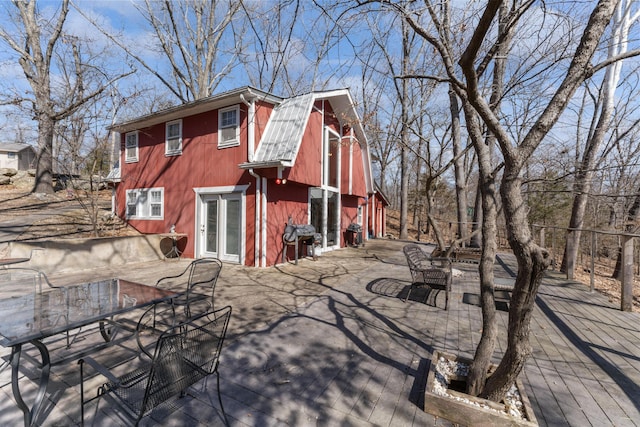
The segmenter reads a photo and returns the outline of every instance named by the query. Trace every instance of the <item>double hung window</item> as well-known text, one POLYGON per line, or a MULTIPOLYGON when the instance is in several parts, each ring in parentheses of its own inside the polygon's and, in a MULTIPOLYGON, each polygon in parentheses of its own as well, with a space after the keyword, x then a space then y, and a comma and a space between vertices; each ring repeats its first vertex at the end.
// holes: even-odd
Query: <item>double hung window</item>
POLYGON ((138 162, 138 132, 137 131, 133 132, 125 133, 125 163, 138 162))
POLYGON ((182 120, 175 120, 177 121, 167 122, 166 125, 166 136, 165 155, 180 155, 182 152, 182 120))
POLYGON ((232 107, 219 110, 218 124, 219 122, 218 131, 218 147, 222 148, 240 145, 239 134, 239 106, 234 106, 232 107))
POLYGON ((164 193, 164 188, 152 188, 150 189, 137 189, 127 190, 126 195, 127 204, 126 213, 126 217, 129 219, 163 219, 164 193))

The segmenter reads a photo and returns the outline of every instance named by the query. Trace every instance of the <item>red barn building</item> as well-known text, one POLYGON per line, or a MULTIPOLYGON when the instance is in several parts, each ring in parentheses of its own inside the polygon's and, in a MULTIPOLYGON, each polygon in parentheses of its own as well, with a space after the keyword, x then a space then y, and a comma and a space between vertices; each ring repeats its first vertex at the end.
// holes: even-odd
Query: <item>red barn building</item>
MULTIPOLYGON (((171 230, 188 235, 180 244, 186 257, 217 257, 224 261, 257 266, 274 265, 282 259, 284 230, 289 219, 296 224, 312 224, 321 237, 317 244, 317 251, 322 252, 345 246, 349 240, 348 225, 357 223, 366 231, 371 231, 368 220, 383 221, 373 181, 367 140, 349 92, 345 89, 310 93, 284 99, 248 86, 113 125, 110 130, 120 133, 120 160, 116 175, 115 209, 117 214, 142 233, 166 233, 171 230)), ((373 233, 380 236, 383 228, 373 233)), ((364 239, 371 232, 362 232, 364 239)))

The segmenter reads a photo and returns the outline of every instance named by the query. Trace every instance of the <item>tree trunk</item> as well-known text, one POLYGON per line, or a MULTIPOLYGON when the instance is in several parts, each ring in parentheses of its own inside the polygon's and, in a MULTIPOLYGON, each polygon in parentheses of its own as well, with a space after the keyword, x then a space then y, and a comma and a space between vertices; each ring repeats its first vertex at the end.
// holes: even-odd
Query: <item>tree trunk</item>
MULTIPOLYGON (((627 221, 625 227, 626 232, 631 234, 635 232, 635 227, 634 225, 640 216, 640 193, 638 193, 634 199, 634 201, 632 205, 629 209, 627 216, 627 221)), ((622 257, 622 247, 619 247, 614 271, 612 277, 620 280, 622 277, 623 271, 622 264, 623 266, 622 257)))
POLYGON ((450 108, 452 124, 452 143, 454 162, 455 185, 456 193, 456 199, 458 227, 458 237, 466 244, 470 243, 466 241, 468 235, 467 222, 467 182, 465 174, 464 162, 464 158, 461 154, 460 115, 460 110, 457 96, 451 87, 449 93, 450 108))
POLYGON ((468 130, 473 141, 478 158, 480 179, 478 185, 482 195, 481 199, 482 203, 482 250, 479 268, 482 320, 482 334, 470 370, 467 385, 467 390, 469 394, 476 396, 484 389, 487 373, 495 347, 497 335, 497 329, 494 287, 494 265, 497 246, 497 230, 496 226, 497 214, 497 196, 494 173, 491 159, 490 146, 485 145, 482 139, 482 132, 474 110, 470 105, 465 104, 465 116, 468 130))
MULTIPOLYGON (((402 79, 402 92, 401 105, 402 109, 401 144, 401 190, 400 213, 400 224, 399 239, 408 239, 408 198, 409 174, 408 155, 409 135, 408 112, 408 83, 406 79, 402 79)), ((407 25, 403 23, 403 63, 402 67, 403 73, 406 73, 408 68, 409 53, 408 30, 407 25)))
MULTIPOLYGON (((611 125, 611 117, 614 111, 615 91, 619 81, 623 60, 620 59, 607 67, 600 91, 601 95, 597 101, 600 105, 596 109, 593 122, 595 126, 587 140, 581 163, 576 174, 574 190, 574 201, 572 211, 566 243, 565 254, 561 266, 561 271, 566 272, 569 279, 573 277, 574 269, 576 264, 579 245, 587 203, 592 182, 599 149, 611 125)), ((626 52, 628 48, 628 30, 633 18, 629 14, 630 5, 623 1, 619 1, 616 8, 617 13, 612 26, 612 36, 609 41, 608 52, 608 57, 612 58, 626 52)))
POLYGON ((522 183, 519 175, 520 167, 514 167, 506 170, 502 180, 501 195, 505 217, 510 219, 506 224, 509 243, 518 261, 518 269, 515 286, 510 300, 508 342, 506 351, 497 369, 489 378, 480 396, 492 400, 500 400, 505 394, 517 378, 524 366, 526 360, 531 352, 529 337, 531 315, 535 304, 535 298, 544 272, 550 264, 550 255, 546 250, 534 243, 528 224, 527 209, 523 202, 522 191, 522 183))
MULTIPOLYGON (((472 229, 472 233, 479 229, 481 229, 481 225, 483 221, 482 202, 482 192, 479 184, 478 186, 475 200, 474 209, 472 229)), ((471 243, 471 247, 481 247, 482 243, 482 233, 472 234, 471 243)))
POLYGON ((37 163, 35 181, 33 192, 38 193, 52 194, 54 192, 53 185, 53 159, 52 152, 55 121, 43 113, 38 116, 38 144, 37 163))

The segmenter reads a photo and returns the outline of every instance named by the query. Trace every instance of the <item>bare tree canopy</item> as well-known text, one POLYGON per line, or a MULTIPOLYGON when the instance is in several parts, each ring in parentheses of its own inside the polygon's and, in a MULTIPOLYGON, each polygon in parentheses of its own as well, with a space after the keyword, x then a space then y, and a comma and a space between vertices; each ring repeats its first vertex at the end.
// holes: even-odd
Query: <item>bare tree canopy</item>
POLYGON ((109 77, 108 69, 96 69, 91 62, 95 58, 90 52, 83 40, 64 32, 64 27, 69 11, 69 0, 63 0, 55 11, 47 10, 48 15, 44 16, 39 9, 37 1, 16 1, 5 7, 15 28, 11 31, 5 28, 0 28, 0 39, 10 47, 17 58, 30 90, 15 86, 10 99, 4 99, 3 104, 9 103, 27 108, 32 113, 38 128, 38 147, 35 192, 48 193, 53 192, 53 142, 56 123, 69 117, 83 105, 101 95, 113 82, 129 73, 109 77))

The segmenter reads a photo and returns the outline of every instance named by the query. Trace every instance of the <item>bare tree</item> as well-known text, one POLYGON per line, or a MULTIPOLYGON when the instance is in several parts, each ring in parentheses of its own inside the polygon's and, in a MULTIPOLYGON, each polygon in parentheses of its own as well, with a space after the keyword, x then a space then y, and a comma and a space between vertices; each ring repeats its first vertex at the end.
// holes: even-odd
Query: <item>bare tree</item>
POLYGON ((87 62, 88 58, 83 54, 82 41, 75 37, 65 34, 63 29, 69 10, 69 0, 63 0, 59 8, 51 16, 43 17, 37 7, 37 1, 14 1, 12 6, 6 10, 15 26, 13 31, 0 27, 0 39, 8 45, 16 55, 25 77, 31 89, 30 93, 17 91, 14 99, 2 102, 27 107, 32 113, 38 126, 38 141, 36 179, 33 191, 40 193, 53 193, 53 143, 56 124, 69 117, 83 105, 101 95, 111 83, 124 75, 109 79, 103 71, 102 78, 89 83, 86 75, 95 71, 87 62), (72 71, 61 88, 52 83, 53 73, 60 69, 60 61, 70 61, 72 71), (65 47, 70 54, 56 57, 56 52, 65 47))
POLYGON ((275 2, 241 2, 244 15, 234 26, 240 61, 252 85, 288 96, 293 96, 313 90, 321 90, 350 75, 351 66, 357 56, 355 43, 349 40, 351 27, 359 23, 358 18, 342 14, 336 5, 324 2, 313 2, 297 0, 283 0, 275 2), (354 53, 336 57, 331 54, 339 47, 354 53))
POLYGON ((138 43, 133 43, 126 37, 121 34, 114 34, 102 26, 96 19, 79 9, 80 13, 111 41, 156 78, 182 103, 210 96, 237 63, 238 47, 233 43, 229 44, 229 40, 233 40, 231 26, 243 2, 227 0, 190 0, 176 1, 166 0, 160 1, 144 0, 144 4, 135 4, 137 8, 155 36, 153 46, 143 46, 138 43), (157 52, 165 61, 150 60, 146 55, 147 51, 157 52))
MULTIPOLYGON (((522 192, 522 171, 528 160, 555 124, 571 98, 582 82, 603 67, 591 65, 591 60, 610 21, 616 5, 615 0, 601 0, 595 5, 576 46, 570 64, 555 63, 556 72, 563 71, 558 84, 547 101, 543 112, 533 119, 521 141, 514 141, 508 132, 501 116, 493 107, 490 99, 485 99, 480 80, 510 32, 532 8, 533 1, 511 3, 495 28, 504 3, 499 0, 489 0, 478 19, 472 34, 459 56, 443 42, 441 34, 450 29, 442 27, 438 12, 430 2, 426 2, 426 10, 436 31, 431 31, 421 19, 422 14, 407 8, 397 7, 414 31, 434 46, 445 67, 447 77, 462 101, 468 127, 476 125, 470 132, 476 135, 475 142, 479 157, 484 148, 480 123, 494 136, 504 161, 504 167, 500 185, 500 192, 509 243, 518 261, 518 271, 510 305, 508 339, 506 351, 495 373, 489 377, 480 395, 493 400, 502 398, 520 373, 531 350, 528 337, 529 325, 536 295, 542 276, 550 261, 547 251, 534 242, 528 224, 527 211, 522 192), (462 73, 463 79, 459 78, 458 72, 462 73)), ((488 240, 493 238, 490 233, 484 236, 482 264, 493 264, 493 251, 488 240)), ((481 286, 491 289, 493 285, 487 282, 488 277, 481 277, 481 286)), ((484 220, 484 224, 495 222, 493 218, 484 220)))
MULTIPOLYGON (((590 132, 585 145, 581 160, 577 166, 574 184, 574 199, 571 217, 566 242, 565 253, 560 270, 566 272, 569 278, 573 278, 574 270, 587 202, 599 150, 609 130, 615 102, 615 91, 619 81, 624 60, 620 59, 607 66, 605 74, 600 90, 590 132)), ((608 58, 618 58, 627 52, 630 26, 640 17, 640 10, 632 11, 636 2, 623 0, 618 3, 612 26, 612 35, 609 41, 608 58)))

